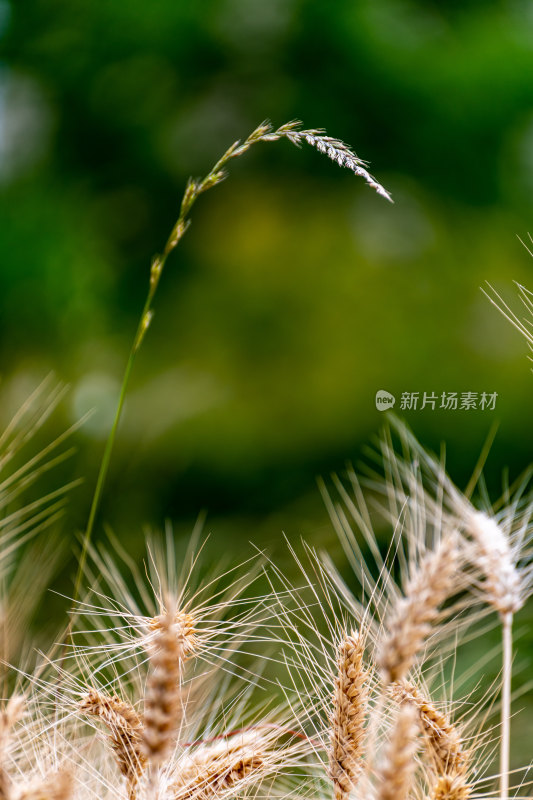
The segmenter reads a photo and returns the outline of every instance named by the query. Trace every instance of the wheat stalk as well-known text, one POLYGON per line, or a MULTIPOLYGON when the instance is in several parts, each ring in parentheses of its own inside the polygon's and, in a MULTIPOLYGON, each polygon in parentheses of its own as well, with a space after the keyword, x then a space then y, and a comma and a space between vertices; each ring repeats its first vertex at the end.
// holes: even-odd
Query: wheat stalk
MULTIPOLYGON (((502 641, 503 657, 501 707, 500 790, 502 800, 507 800, 509 793, 509 778, 511 729, 511 689, 513 638, 512 633, 513 615, 525 602, 520 574, 510 552, 509 542, 492 518, 483 518, 478 515, 471 528, 472 535, 477 538, 481 570, 485 575, 489 600, 500 614, 502 625, 502 641), (488 534, 487 543, 482 542, 476 534, 484 531, 488 534), (502 557, 501 569, 498 574, 497 554, 500 550, 502 557), (487 552, 487 546, 492 546, 494 553, 487 552)), ((488 284, 489 293, 483 288, 484 294, 526 339, 531 347, 533 346, 533 293, 518 283, 519 296, 529 316, 524 319, 519 318, 498 293, 488 284)), ((531 250, 524 245, 531 255, 531 250)))
POLYGON ((516 557, 508 537, 503 529, 494 518, 483 512, 472 512, 466 515, 467 529, 475 543, 474 559, 484 578, 483 587, 487 602, 495 608, 501 618, 503 660, 501 702, 500 782, 501 800, 507 800, 509 793, 509 773, 510 761, 512 656, 513 648, 512 629, 514 613, 522 607, 525 600, 521 574, 516 565, 516 557))
POLYGON ((403 678, 413 665, 431 630, 431 625, 437 618, 439 608, 453 591, 455 574, 458 566, 458 548, 454 536, 443 538, 434 551, 429 551, 408 580, 405 589, 405 596, 398 600, 389 618, 385 634, 378 648, 377 661, 385 683, 397 682, 403 678))
POLYGON ((360 634, 352 633, 344 636, 338 648, 337 657, 337 672, 333 700, 333 712, 331 720, 329 759, 329 774, 333 783, 335 800, 346 800, 353 789, 362 770, 362 760, 368 697, 367 679, 368 675, 364 669, 363 662, 364 648, 360 634))

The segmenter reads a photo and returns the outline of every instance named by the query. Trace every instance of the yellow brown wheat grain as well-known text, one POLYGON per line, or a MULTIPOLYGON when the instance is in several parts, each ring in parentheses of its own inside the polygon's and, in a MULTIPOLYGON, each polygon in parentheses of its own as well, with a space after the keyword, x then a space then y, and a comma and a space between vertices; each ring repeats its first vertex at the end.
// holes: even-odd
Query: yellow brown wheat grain
POLYGON ((402 682, 391 685, 391 693, 398 702, 410 704, 416 709, 422 729, 425 735, 426 748, 430 763, 437 775, 457 775, 465 773, 468 762, 467 755, 463 747, 460 733, 445 715, 436 708, 432 701, 423 697, 416 687, 406 682, 402 682))
POLYGON ((206 744, 196 748, 178 763, 178 779, 171 785, 172 800, 187 800, 191 798, 198 800, 211 800, 230 790, 239 790, 260 776, 267 760, 269 743, 267 739, 255 733, 248 733, 226 740, 206 744))
POLYGON ((468 800, 471 794, 472 788, 464 774, 456 775, 443 775, 438 779, 433 788, 431 794, 431 800, 468 800))
POLYGON ((400 707, 393 726, 391 736, 386 748, 382 765, 378 773, 377 800, 407 800, 412 784, 416 767, 416 760, 418 724, 416 710, 408 704, 404 704, 400 707))
POLYGON ((378 648, 377 661, 385 683, 396 682, 403 678, 413 665, 417 656, 431 631, 431 626, 437 617, 440 606, 453 591, 455 575, 458 563, 458 549, 455 537, 447 537, 440 542, 434 551, 428 552, 407 582, 404 596, 398 600, 389 618, 385 635, 378 648))
POLYGON ((195 649, 195 637, 192 617, 188 614, 177 610, 169 602, 167 611, 152 620, 151 628, 155 633, 150 643, 150 672, 147 679, 145 695, 144 726, 142 733, 142 751, 148 761, 155 764, 161 764, 166 760, 175 742, 181 719, 181 682, 184 659, 195 649))
POLYGON ((90 690, 79 703, 79 709, 85 714, 97 717, 104 723, 110 732, 109 739, 112 748, 120 771, 128 782, 130 797, 134 795, 134 787, 145 766, 146 760, 141 748, 143 725, 142 719, 130 704, 116 697, 110 696, 95 690, 90 690))
POLYGON ((363 645, 360 634, 346 634, 339 645, 337 653, 337 670, 333 699, 333 713, 331 719, 329 759, 329 774, 333 783, 335 800, 346 800, 353 789, 362 770, 362 761, 368 693, 366 682, 368 676, 363 667, 363 645))

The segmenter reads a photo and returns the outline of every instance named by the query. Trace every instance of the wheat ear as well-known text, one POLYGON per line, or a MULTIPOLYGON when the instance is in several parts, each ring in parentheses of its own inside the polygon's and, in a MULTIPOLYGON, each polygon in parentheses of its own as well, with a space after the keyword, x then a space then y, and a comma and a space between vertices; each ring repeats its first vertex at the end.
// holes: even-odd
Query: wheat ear
POLYGON ((179 778, 171 785, 171 795, 174 800, 188 800, 193 797, 197 800, 211 800, 218 797, 225 791, 239 791, 251 781, 259 776, 265 766, 268 753, 268 740, 254 733, 253 735, 235 737, 235 741, 229 740, 215 742, 198 747, 178 762, 179 778))
POLYGON ((412 784, 416 767, 417 738, 418 728, 416 711, 410 704, 404 704, 399 710, 392 731, 391 736, 384 754, 384 760, 378 773, 377 800, 407 800, 412 784))
POLYGON ((508 614, 512 614, 519 610, 523 604, 522 582, 508 537, 496 520, 484 512, 473 512, 468 516, 467 529, 475 543, 474 559, 484 578, 483 588, 487 600, 498 612, 502 617, 508 614))
POLYGON ((24 788, 18 796, 18 800, 70 800, 73 793, 73 781, 72 774, 67 770, 61 770, 48 776, 42 781, 24 788))
POLYGON ((436 775, 455 775, 462 774, 467 770, 468 759, 463 747, 460 733, 444 714, 438 710, 430 700, 423 697, 416 687, 406 682, 402 682, 391 685, 391 694, 400 703, 406 703, 411 705, 416 709, 420 723, 425 735, 427 752, 436 775))
POLYGON ((455 575, 458 563, 458 550, 456 537, 447 537, 441 541, 435 550, 428 552, 408 581, 405 590, 405 596, 400 598, 390 616, 384 637, 379 646, 376 659, 385 683, 400 681, 413 665, 417 656, 431 631, 431 626, 437 617, 439 608, 453 591, 455 575))
POLYGON ((471 794, 472 788, 464 774, 456 775, 443 775, 438 779, 431 792, 431 800, 468 800, 471 794))
POLYGON ((339 645, 337 655, 337 671, 333 699, 333 712, 331 720, 329 759, 329 774, 333 783, 335 800, 346 800, 353 789, 362 770, 362 762, 368 695, 367 681, 368 675, 363 668, 363 643, 360 635, 352 632, 350 635, 346 634, 339 645))
POLYGON ((144 727, 142 734, 142 751, 148 761, 154 764, 162 764, 167 758, 174 744, 181 720, 181 681, 184 661, 195 648, 196 644, 194 629, 191 615, 175 610, 172 603, 168 603, 166 612, 152 619, 151 627, 155 632, 149 646, 150 656, 150 670, 147 680, 145 694, 144 727))
POLYGON ((79 709, 85 714, 99 718, 110 731, 109 740, 121 773, 127 779, 130 799, 135 796, 135 785, 144 768, 146 760, 141 748, 141 739, 143 728, 142 720, 135 710, 129 703, 95 690, 90 690, 79 703, 79 709))

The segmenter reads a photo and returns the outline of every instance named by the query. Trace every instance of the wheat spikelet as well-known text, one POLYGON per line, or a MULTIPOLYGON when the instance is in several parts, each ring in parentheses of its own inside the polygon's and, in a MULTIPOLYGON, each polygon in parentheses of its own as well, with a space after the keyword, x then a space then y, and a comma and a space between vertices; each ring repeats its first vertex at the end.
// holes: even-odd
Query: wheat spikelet
POLYGON ((444 775, 439 778, 432 789, 431 796, 431 800, 468 800, 472 791, 472 786, 468 783, 465 774, 459 774, 457 775, 444 775))
POLYGON ((511 546, 507 535, 494 518, 481 511, 470 513, 467 518, 468 531, 474 539, 476 547, 475 560, 484 577, 483 589, 490 604, 502 615, 518 611, 523 606, 522 586, 521 575, 516 565, 511 546))
POLYGON ((404 704, 399 709, 384 756, 384 760, 378 773, 377 800, 406 800, 412 784, 416 765, 415 759, 417 748, 417 736, 418 730, 416 710, 408 704, 404 704))
POLYGON ((143 729, 142 720, 132 706, 116 697, 110 696, 92 689, 82 699, 79 703, 79 709, 85 714, 97 717, 102 720, 110 731, 109 740, 115 755, 116 761, 120 771, 127 780, 130 788, 130 797, 133 792, 133 788, 145 765, 146 759, 141 749, 141 737, 143 729))
POLYGON ((145 695, 144 728, 142 732, 142 752, 151 763, 160 764, 165 761, 173 744, 179 727, 181 714, 180 687, 184 659, 195 649, 195 637, 193 623, 191 616, 180 611, 176 611, 170 602, 167 612, 154 618, 150 624, 154 634, 149 645, 150 653, 150 671, 147 681, 145 695))
POLYGON ((333 782, 335 800, 345 800, 355 785, 362 769, 363 744, 365 731, 364 727, 367 708, 368 690, 365 684, 368 676, 363 667, 363 645, 359 633, 345 634, 338 649, 337 660, 338 671, 335 681, 331 725, 329 759, 329 774, 333 782))
POLYGON ((405 596, 398 601, 388 623, 386 633, 377 651, 377 663, 381 670, 383 679, 387 683, 398 681, 409 671, 431 630, 431 625, 437 617, 439 607, 453 591, 455 575, 458 563, 458 550, 455 538, 450 537, 442 540, 434 551, 428 552, 406 585, 405 596))
POLYGON ((443 713, 439 711, 431 701, 423 697, 415 686, 404 682, 391 685, 391 693, 398 702, 410 704, 416 709, 426 740, 426 745, 432 768, 439 775, 457 775, 462 774, 466 771, 468 759, 462 745, 461 737, 457 729, 443 713))
POLYGON ((46 777, 45 781, 40 781, 32 785, 25 787, 18 795, 18 800, 70 800, 73 793, 73 783, 72 774, 66 770, 61 770, 46 777))
POLYGON ((196 800, 211 800, 228 790, 240 791, 245 785, 259 777, 266 764, 268 752, 268 741, 257 734, 250 734, 200 746, 180 760, 178 764, 179 778, 171 785, 171 795, 174 800, 188 800, 192 797, 196 800))

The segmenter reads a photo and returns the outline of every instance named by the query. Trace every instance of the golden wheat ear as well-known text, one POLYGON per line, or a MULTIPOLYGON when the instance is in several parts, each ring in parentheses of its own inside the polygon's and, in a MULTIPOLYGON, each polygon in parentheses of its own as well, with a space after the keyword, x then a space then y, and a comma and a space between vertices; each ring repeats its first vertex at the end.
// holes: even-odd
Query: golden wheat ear
POLYGON ((353 633, 345 635, 338 646, 337 655, 337 670, 333 699, 333 711, 331 719, 329 758, 329 775, 333 783, 335 800, 346 800, 355 786, 363 768, 363 761, 365 729, 368 701, 368 675, 363 664, 364 647, 360 634, 353 633))
POLYGON ((472 793, 472 788, 464 774, 461 773, 457 775, 444 775, 439 778, 431 790, 430 800, 468 800, 472 793))
POLYGON ((376 792, 377 800, 407 800, 413 784, 416 767, 416 755, 418 748, 417 736, 419 729, 416 711, 413 707, 404 703, 400 708, 394 720, 390 738, 386 746, 382 763, 378 771, 376 792))
POLYGON ((386 631, 377 649, 376 661, 386 684, 401 680, 414 664, 432 629, 432 625, 438 617, 439 608, 453 592, 459 564, 459 554, 456 537, 450 536, 443 539, 434 550, 427 553, 409 579, 405 588, 405 596, 400 598, 392 609, 386 624, 386 631))
POLYGON ((182 718, 181 705, 181 685, 184 662, 196 648, 196 640, 192 616, 178 610, 175 602, 170 599, 167 603, 167 610, 153 619, 151 625, 153 635, 148 643, 150 671, 147 679, 144 704, 144 725, 142 733, 142 751, 148 762, 157 765, 163 764, 168 758, 175 744, 182 718))
POLYGON ((425 739, 426 752, 430 766, 437 776, 465 774, 468 766, 468 755, 464 747, 461 736, 457 728, 453 725, 445 714, 438 710, 431 700, 423 696, 415 686, 406 682, 391 684, 390 690, 393 697, 398 703, 411 705, 416 711, 425 739))
POLYGON ((229 739, 220 740, 188 749, 176 764, 176 777, 170 788, 173 800, 188 800, 194 798, 209 800, 239 792, 260 781, 266 771, 273 769, 269 763, 273 754, 271 750, 272 742, 270 736, 251 731, 236 735, 229 739))
POLYGON ((141 749, 143 726, 142 719, 131 705, 117 698, 96 690, 91 690, 83 697, 78 706, 80 711, 84 714, 98 718, 105 724, 109 731, 109 740, 120 772, 126 778, 130 798, 134 797, 136 784, 145 767, 146 759, 141 749))

